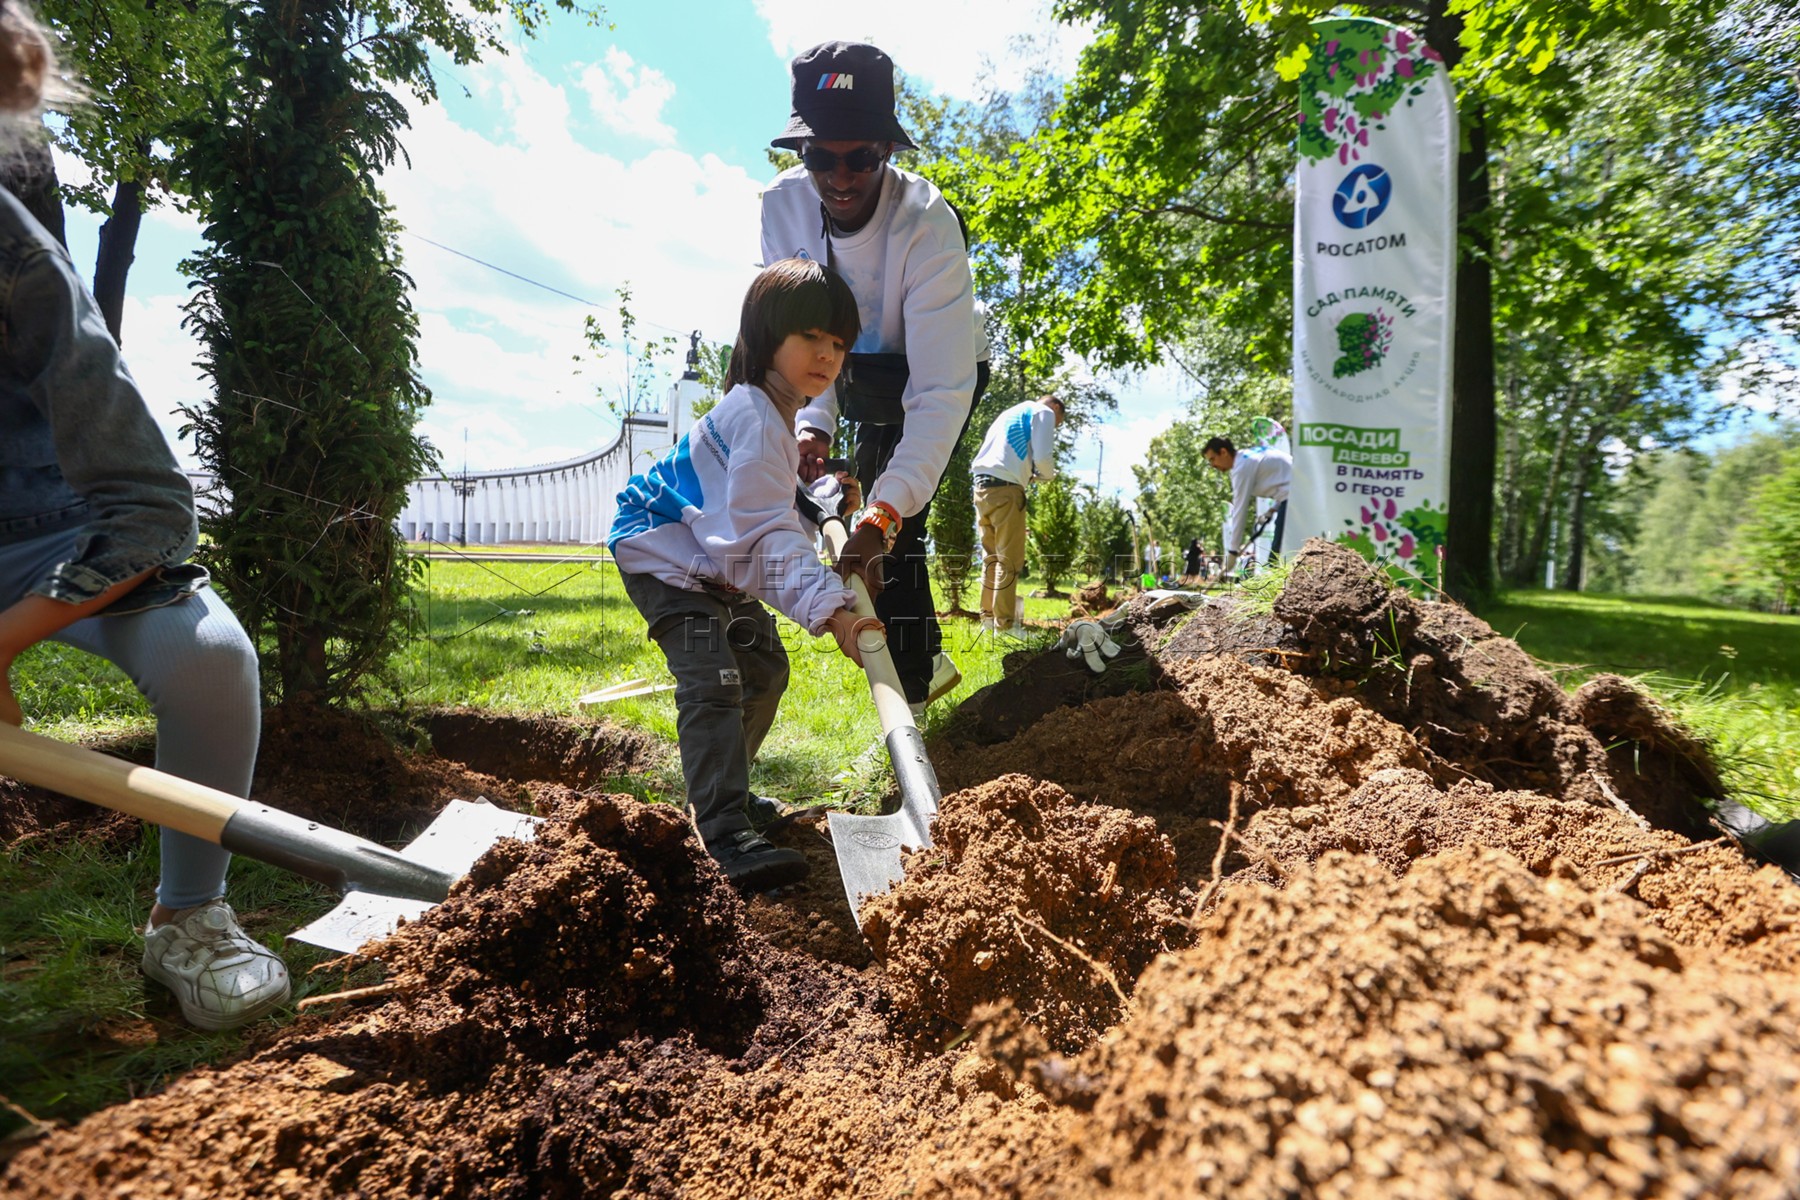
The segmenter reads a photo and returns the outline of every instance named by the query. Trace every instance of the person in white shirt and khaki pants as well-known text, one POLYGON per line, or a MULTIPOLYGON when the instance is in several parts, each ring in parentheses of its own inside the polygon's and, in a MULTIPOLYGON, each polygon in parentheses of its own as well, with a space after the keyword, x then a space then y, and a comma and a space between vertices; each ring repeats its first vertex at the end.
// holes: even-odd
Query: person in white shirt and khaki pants
POLYGON ((990 426, 972 463, 974 501, 983 556, 980 618, 983 628, 1013 634, 1023 632, 1016 620, 1016 584, 1025 562, 1027 485, 1055 477, 1055 431, 1065 415, 1062 401, 1051 394, 1007 408, 990 426))

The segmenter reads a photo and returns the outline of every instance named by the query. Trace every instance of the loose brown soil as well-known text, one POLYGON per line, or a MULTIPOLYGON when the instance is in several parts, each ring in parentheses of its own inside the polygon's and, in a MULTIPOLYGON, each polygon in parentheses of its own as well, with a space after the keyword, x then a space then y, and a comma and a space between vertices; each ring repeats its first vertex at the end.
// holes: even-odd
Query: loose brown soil
POLYGON ((1390 593, 1355 557, 1312 542, 1271 614, 1153 611, 1141 596, 1121 610, 1142 669, 1129 691, 1094 697, 1091 681, 1029 661, 967 705, 955 736, 932 748, 946 794, 933 848, 907 857, 907 879, 864 909, 867 944, 855 934, 819 827, 782 834, 814 860, 815 878, 790 893, 740 900, 704 856, 676 812, 597 792, 593 780, 652 748, 582 726, 505 726, 463 713, 431 726, 441 759, 357 743, 335 791, 344 812, 403 820, 473 786, 553 812, 538 843, 497 847, 445 903, 381 950, 395 990, 373 1002, 303 1018, 250 1057, 53 1133, 10 1163, 0 1183, 21 1196, 1449 1196, 1791 1196, 1800 1167, 1800 890, 1729 843, 1684 852, 1709 830, 1699 801, 1719 791, 1706 751, 1621 680, 1597 680, 1570 698, 1510 643, 1461 610, 1390 593), (1036 718, 1010 729, 1001 714, 1030 702, 1036 718))

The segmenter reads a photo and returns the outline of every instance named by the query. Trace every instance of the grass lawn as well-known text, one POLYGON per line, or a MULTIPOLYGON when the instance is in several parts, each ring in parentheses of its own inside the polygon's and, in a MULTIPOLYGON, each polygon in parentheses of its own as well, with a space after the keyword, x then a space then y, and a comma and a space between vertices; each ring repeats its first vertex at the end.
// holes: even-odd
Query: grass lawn
POLYGON ((1694 599, 1529 591, 1511 593, 1482 614, 1499 632, 1514 636, 1527 651, 1552 668, 1571 686, 1596 673, 1611 672, 1637 678, 1714 746, 1728 785, 1740 800, 1773 818, 1800 819, 1800 616, 1743 612, 1694 599))

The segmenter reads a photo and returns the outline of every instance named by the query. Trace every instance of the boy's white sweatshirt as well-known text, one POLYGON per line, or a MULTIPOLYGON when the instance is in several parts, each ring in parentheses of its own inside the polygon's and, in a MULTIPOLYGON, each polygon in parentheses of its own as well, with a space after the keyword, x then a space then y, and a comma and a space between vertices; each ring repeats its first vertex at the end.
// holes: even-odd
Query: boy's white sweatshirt
POLYGON ((632 476, 617 498, 617 512, 606 542, 621 571, 651 575, 674 587, 698 591, 704 583, 723 584, 764 600, 817 636, 834 610, 853 604, 855 595, 820 559, 795 504, 799 455, 795 436, 765 393, 754 385, 738 385, 646 471, 632 476))
MULTIPOLYGON (((854 234, 831 233, 828 255, 825 219, 819 197, 804 167, 782 173, 762 195, 761 239, 764 265, 795 256, 828 263, 843 276, 857 299, 863 330, 852 351, 859 353, 906 353, 910 377, 903 397, 904 431, 883 474, 871 487, 867 500, 889 503, 905 518, 916 514, 932 497, 968 415, 975 385, 978 352, 986 347, 979 330, 967 252, 956 216, 935 186, 920 176, 889 166, 874 217, 854 234)), ((798 412, 795 428, 835 433, 838 407, 835 387, 798 412)))
POLYGON ((1000 414, 989 428, 971 464, 972 475, 992 477, 1024 486, 1035 480, 1047 480, 1056 476, 1055 443, 1056 419, 1053 408, 1034 399, 1015 404, 1000 414))

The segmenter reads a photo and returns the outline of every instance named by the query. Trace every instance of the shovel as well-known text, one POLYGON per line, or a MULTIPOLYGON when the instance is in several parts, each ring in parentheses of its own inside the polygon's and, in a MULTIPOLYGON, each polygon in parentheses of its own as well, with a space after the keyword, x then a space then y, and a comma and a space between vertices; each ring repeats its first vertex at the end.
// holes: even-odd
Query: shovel
POLYGON ((533 839, 540 818, 456 799, 404 850, 395 851, 336 829, 155 770, 32 733, 0 721, 0 773, 185 833, 331 886, 346 896, 333 911, 288 936, 341 953, 354 953, 369 941, 390 935, 401 918, 414 919, 441 901, 480 855, 502 838, 533 839))
MULTIPOLYGON (((931 847, 929 827, 938 810, 941 791, 885 642, 878 651, 862 651, 863 664, 899 787, 901 803, 899 811, 888 816, 828 812, 828 828, 851 911, 860 923, 859 907, 864 898, 885 892, 902 877, 901 850, 931 847)), ((835 560, 849 537, 843 519, 825 514, 810 503, 803 511, 815 516, 835 560)), ((852 573, 849 582, 856 598, 851 610, 858 616, 876 616, 862 576, 852 573)))

